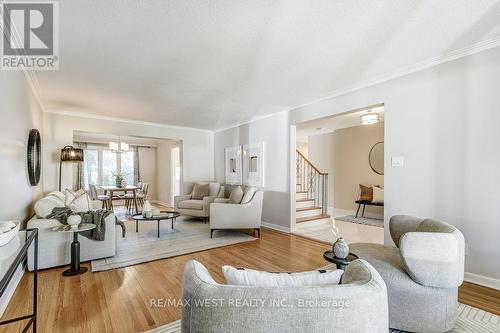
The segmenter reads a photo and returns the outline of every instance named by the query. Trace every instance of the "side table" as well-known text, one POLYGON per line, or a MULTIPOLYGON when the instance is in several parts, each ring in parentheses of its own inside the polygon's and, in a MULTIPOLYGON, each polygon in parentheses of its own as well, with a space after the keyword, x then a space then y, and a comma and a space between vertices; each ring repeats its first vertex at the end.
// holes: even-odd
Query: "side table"
POLYGON ((358 256, 352 253, 349 253, 348 257, 344 259, 338 258, 334 255, 333 251, 329 250, 331 251, 326 251, 323 256, 325 260, 336 264, 337 269, 340 269, 345 270, 350 262, 355 260, 358 259, 358 256))
POLYGON ((73 241, 71 244, 71 264, 69 269, 63 272, 63 276, 72 276, 81 274, 85 273, 89 269, 80 266, 80 243, 78 240, 78 234, 81 232, 91 230, 97 227, 95 224, 82 223, 77 226, 73 227, 69 225, 62 225, 52 228, 52 231, 58 232, 73 233, 73 241))

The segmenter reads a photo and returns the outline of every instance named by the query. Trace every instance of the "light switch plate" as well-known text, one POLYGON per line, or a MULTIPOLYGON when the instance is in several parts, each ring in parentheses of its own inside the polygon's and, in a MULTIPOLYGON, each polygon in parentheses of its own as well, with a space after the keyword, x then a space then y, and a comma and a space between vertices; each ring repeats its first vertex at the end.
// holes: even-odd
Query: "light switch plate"
POLYGON ((394 167, 403 167, 404 165, 404 160, 405 160, 404 156, 393 156, 391 159, 391 166, 394 167))

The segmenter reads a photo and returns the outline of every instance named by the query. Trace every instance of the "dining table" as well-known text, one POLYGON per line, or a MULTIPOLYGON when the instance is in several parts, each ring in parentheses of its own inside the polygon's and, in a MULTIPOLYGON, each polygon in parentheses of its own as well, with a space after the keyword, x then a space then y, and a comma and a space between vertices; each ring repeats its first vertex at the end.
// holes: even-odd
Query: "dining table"
POLYGON ((138 214, 138 206, 137 193, 141 188, 141 187, 133 185, 129 185, 127 186, 122 187, 112 186, 99 186, 101 187, 99 188, 103 190, 105 195, 109 195, 109 207, 113 210, 114 210, 113 203, 113 199, 117 200, 121 200, 125 198, 120 196, 114 197, 114 193, 117 192, 122 192, 125 194, 129 192, 133 192, 133 200, 136 214, 137 212, 138 214))

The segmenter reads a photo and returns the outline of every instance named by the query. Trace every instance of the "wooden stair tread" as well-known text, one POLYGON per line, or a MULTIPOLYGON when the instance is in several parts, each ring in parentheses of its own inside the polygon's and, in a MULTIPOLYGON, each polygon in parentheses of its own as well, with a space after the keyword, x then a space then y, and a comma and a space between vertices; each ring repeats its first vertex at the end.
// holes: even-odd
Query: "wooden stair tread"
POLYGON ((321 209, 321 207, 307 207, 303 208, 296 208, 297 213, 298 212, 303 211, 314 210, 321 209))
POLYGON ((309 193, 307 191, 296 191, 297 194, 309 193))
POLYGON ((298 218, 296 219, 296 223, 301 223, 316 220, 327 218, 328 218, 331 216, 327 214, 319 214, 321 215, 317 215, 308 217, 298 218))
POLYGON ((298 199, 300 200, 296 200, 296 202, 303 202, 310 201, 314 201, 314 199, 298 199))

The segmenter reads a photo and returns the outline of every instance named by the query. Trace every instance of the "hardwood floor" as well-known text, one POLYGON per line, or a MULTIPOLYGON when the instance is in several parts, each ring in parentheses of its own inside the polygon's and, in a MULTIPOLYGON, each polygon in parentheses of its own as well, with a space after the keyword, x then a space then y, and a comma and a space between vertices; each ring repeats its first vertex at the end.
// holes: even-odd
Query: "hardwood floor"
MULTIPOLYGON (((330 245, 301 237, 277 232, 264 228, 261 240, 151 262, 124 268, 72 277, 64 277, 60 274, 66 269, 60 268, 44 270, 39 273, 39 303, 38 328, 40 332, 141 332, 180 319, 181 307, 150 307, 152 299, 175 299, 180 298, 183 266, 188 260, 195 259, 205 264, 218 282, 224 282, 220 267, 225 264, 270 271, 300 271, 314 269, 328 264, 322 259, 322 254, 330 245)), ((460 301, 500 315, 499 292, 471 284, 466 283, 460 289, 460 301)), ((31 284, 32 274, 25 274, 4 316, 6 318, 29 313, 31 302, 31 284)), ((0 332, 19 332, 19 324, 14 324, 0 330, 0 332)))

